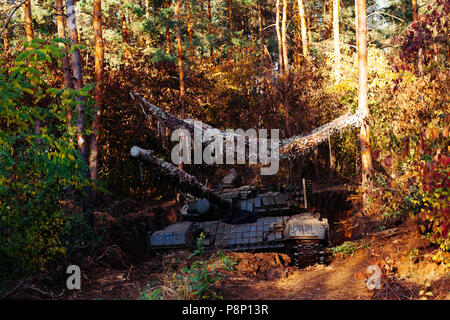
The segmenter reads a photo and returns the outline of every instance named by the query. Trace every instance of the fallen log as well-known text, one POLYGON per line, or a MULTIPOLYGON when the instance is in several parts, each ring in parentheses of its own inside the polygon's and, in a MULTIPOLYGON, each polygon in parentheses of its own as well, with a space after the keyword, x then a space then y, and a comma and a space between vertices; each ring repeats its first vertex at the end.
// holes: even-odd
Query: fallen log
POLYGON ((171 163, 166 162, 159 158, 153 155, 151 150, 146 150, 134 145, 130 151, 131 156, 137 158, 147 165, 159 171, 160 174, 169 180, 173 180, 178 187, 194 196, 207 199, 222 208, 229 208, 230 203, 222 198, 209 188, 198 181, 196 178, 185 171, 179 169, 171 163))

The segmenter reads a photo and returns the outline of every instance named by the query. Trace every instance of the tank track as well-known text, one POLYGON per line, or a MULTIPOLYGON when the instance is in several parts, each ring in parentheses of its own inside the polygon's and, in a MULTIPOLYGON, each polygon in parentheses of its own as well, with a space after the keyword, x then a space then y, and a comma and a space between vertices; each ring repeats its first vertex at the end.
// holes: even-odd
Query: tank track
POLYGON ((293 263, 297 268, 301 268, 318 263, 319 264, 325 264, 325 248, 322 242, 318 240, 295 240, 292 247, 291 251, 291 255, 293 263))

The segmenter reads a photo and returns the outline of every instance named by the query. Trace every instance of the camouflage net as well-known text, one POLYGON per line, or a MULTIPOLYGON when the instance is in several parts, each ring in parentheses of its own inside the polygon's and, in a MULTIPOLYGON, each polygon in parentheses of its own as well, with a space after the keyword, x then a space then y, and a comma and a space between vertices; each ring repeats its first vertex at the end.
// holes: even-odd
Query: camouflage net
MULTIPOLYGON (((305 134, 299 135, 284 139, 280 141, 279 149, 280 159, 291 159, 303 157, 322 143, 328 140, 328 138, 342 132, 348 128, 353 127, 361 127, 364 117, 360 112, 353 113, 347 113, 330 122, 323 125, 305 134)), ((181 119, 157 107, 149 102, 139 94, 130 92, 130 94, 134 101, 136 98, 145 115, 153 117, 159 122, 163 122, 166 127, 172 130, 181 129, 187 129, 191 135, 194 136, 194 119, 181 119)), ((202 138, 202 144, 207 144, 214 141, 215 138, 226 139, 233 139, 236 141, 241 136, 235 133, 225 131, 215 128, 201 122, 201 129, 203 138, 206 131, 213 130, 213 135, 208 134, 206 139, 202 138)), ((249 140, 247 136, 245 138, 245 145, 248 146, 249 140)), ((248 156, 248 150, 245 155, 248 156)))

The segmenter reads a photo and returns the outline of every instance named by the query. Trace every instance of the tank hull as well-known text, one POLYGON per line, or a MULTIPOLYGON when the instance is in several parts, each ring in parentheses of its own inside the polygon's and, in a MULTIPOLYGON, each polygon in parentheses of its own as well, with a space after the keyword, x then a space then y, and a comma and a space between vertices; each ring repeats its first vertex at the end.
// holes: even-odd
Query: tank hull
POLYGON ((181 248, 189 249, 196 247, 198 237, 203 233, 202 247, 211 250, 218 249, 224 249, 232 251, 239 251, 262 250, 266 251, 283 250, 292 255, 294 264, 299 266, 307 260, 315 260, 311 262, 322 262, 323 248, 329 241, 329 228, 327 219, 320 219, 319 215, 306 212, 290 216, 280 216, 260 217, 254 222, 239 224, 231 224, 220 221, 204 221, 200 222, 186 221, 173 224, 164 229, 149 234, 149 241, 152 250, 163 250, 181 248))

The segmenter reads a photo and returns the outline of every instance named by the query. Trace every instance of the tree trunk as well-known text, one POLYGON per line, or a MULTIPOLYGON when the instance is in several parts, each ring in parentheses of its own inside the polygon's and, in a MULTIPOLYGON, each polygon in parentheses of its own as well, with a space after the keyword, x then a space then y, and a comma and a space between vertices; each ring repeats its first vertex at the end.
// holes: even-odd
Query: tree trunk
POLYGON ((333 41, 335 58, 337 63, 339 63, 340 59, 340 50, 339 29, 339 0, 333 0, 333 41))
MULTIPOLYGON (((184 80, 183 57, 183 52, 181 36, 179 25, 177 23, 176 30, 176 34, 177 46, 178 56, 179 76, 180 94, 179 92, 180 111, 181 119, 185 118, 184 117, 184 107, 185 91, 184 80)), ((175 6, 175 18, 178 23, 180 19, 179 13, 180 11, 180 1, 182 0, 177 0, 175 6)))
MULTIPOLYGON (((34 34, 32 18, 31 1, 32 0, 29 0, 25 2, 24 7, 24 12, 25 32, 27 41, 32 41, 34 38, 34 34)), ((34 121, 35 127, 35 133, 38 134, 40 133, 41 122, 38 118, 34 121)), ((36 93, 36 89, 34 89, 35 94, 36 93)))
MULTIPOLYGON (((183 51, 181 38, 181 34, 179 25, 180 19, 180 4, 181 0, 177 0, 175 4, 175 18, 177 23, 176 26, 176 35, 178 55, 179 77, 180 92, 179 94, 180 114, 180 118, 184 120, 185 107, 184 109, 185 91, 184 80, 183 57, 183 51)), ((179 165, 179 169, 181 170, 183 169, 183 165, 182 161, 179 165)), ((181 150, 180 155, 182 159, 183 155, 181 150)), ((180 144, 182 141, 180 138, 180 144)))
POLYGON ((322 11, 323 9, 322 16, 322 22, 324 26, 323 33, 321 31, 321 41, 324 40, 325 40, 326 36, 326 24, 325 26, 326 21, 327 5, 327 0, 324 0, 323 2, 322 11))
MULTIPOLYGON (((208 32, 211 33, 212 33, 212 11, 211 0, 208 0, 207 4, 208 18, 208 23, 209 21, 208 28, 208 32)), ((210 50, 210 62, 213 62, 214 51, 211 43, 210 50)))
MULTIPOLYGON (((170 30, 168 26, 166 28, 166 35, 165 33, 166 39, 166 52, 169 56, 171 53, 171 47, 170 34, 170 30)), ((170 1, 166 4, 166 8, 170 8, 171 3, 170 1)))
POLYGON ((308 49, 307 34, 305 18, 305 12, 304 7, 303 0, 297 0, 299 10, 299 14, 301 27, 301 33, 302 49, 302 53, 305 60, 308 56, 308 49))
POLYGON ((233 22, 232 5, 232 0, 228 0, 228 10, 229 24, 229 28, 231 32, 233 29, 233 22))
MULTIPOLYGON (((4 52, 8 51, 9 49, 9 32, 7 27, 5 27, 3 37, 4 52)), ((5 11, 7 8, 8 4, 8 0, 3 0, 2 8, 2 12, 5 13, 5 11)))
POLYGON ((360 135, 362 162, 362 177, 363 199, 364 206, 366 206, 368 199, 367 192, 371 186, 372 162, 370 139, 370 132, 368 122, 369 111, 368 106, 368 76, 367 53, 367 28, 366 5, 366 0, 357 0, 358 22, 357 36, 358 38, 358 50, 359 72, 358 101, 358 108, 363 120, 361 127, 360 135))
MULTIPOLYGON (((358 15, 358 5, 357 1, 359 0, 355 0, 355 23, 356 29, 355 27, 356 33, 355 31, 356 37, 356 45, 357 51, 359 46, 359 45, 357 33, 359 28, 358 15)), ((358 58, 357 59, 358 61, 358 58)))
POLYGON ((288 58, 287 37, 287 7, 287 0, 283 0, 283 6, 282 27, 282 41, 283 61, 283 76, 286 82, 289 77, 289 62, 288 58))
POLYGON ((333 4, 334 0, 329 0, 329 5, 328 9, 329 15, 329 22, 328 35, 330 39, 331 37, 332 32, 333 16, 333 4))
POLYGON ((124 42, 128 44, 129 43, 128 32, 126 17, 124 9, 121 9, 121 31, 123 39, 124 42))
MULTIPOLYGON (((76 127, 78 148, 87 164, 88 162, 87 151, 87 147, 85 134, 84 111, 84 106, 83 102, 81 98, 77 98, 78 102, 76 106, 77 116, 76 127)), ((78 45, 78 33, 76 20, 75 13, 74 0, 66 0, 67 21, 70 41, 72 42, 72 45, 78 45)), ((78 48, 73 48, 71 55, 73 72, 74 86, 74 90, 80 90, 84 87, 83 82, 82 76, 81 61, 81 57, 80 52, 78 48)))
POLYGON ((150 19, 150 0, 145 0, 145 16, 147 20, 150 19))
POLYGON ((27 0, 29 1, 26 1, 24 6, 25 20, 25 32, 27 41, 32 41, 34 38, 34 33, 32 21, 31 1, 32 0, 27 0))
POLYGON ((308 9, 307 12, 307 16, 306 14, 307 20, 307 27, 308 45, 308 55, 309 53, 309 49, 312 45, 312 41, 311 24, 311 19, 310 21, 311 14, 308 9))
POLYGON ((190 49, 192 45, 193 35, 192 26, 191 8, 190 1, 188 1, 186 2, 187 18, 187 23, 188 39, 189 47, 190 49))
POLYGON ((413 16, 413 21, 418 21, 418 13, 417 0, 412 0, 413 16))
POLYGON ((94 117, 92 123, 92 131, 93 131, 91 139, 89 164, 91 177, 94 181, 98 180, 98 153, 101 110, 102 109, 103 93, 102 87, 104 67, 104 50, 102 32, 102 23, 101 18, 102 14, 101 7, 101 0, 94 0, 93 5, 93 23, 95 47, 95 80, 96 84, 95 91, 95 96, 96 106, 94 109, 94 117))
MULTIPOLYGON (((64 53, 62 58, 63 78, 63 84, 65 88, 73 89, 73 85, 70 65, 66 46, 62 43, 58 43, 59 47, 63 49, 64 53)), ((57 29, 58 37, 64 39, 66 38, 65 29, 65 15, 64 11, 63 0, 56 0, 57 24, 57 29)), ((67 117, 70 123, 73 118, 72 110, 69 108, 67 111, 67 117)))
POLYGON ((280 0, 277 0, 276 5, 276 25, 275 25, 278 43, 278 47, 279 65, 279 70, 280 74, 283 74, 283 54, 281 37, 280 26, 280 15, 279 4, 280 0))
POLYGON ((264 34, 263 25, 262 14, 261 1, 263 0, 259 0, 257 4, 258 14, 259 31, 260 41, 260 47, 261 61, 264 61, 265 52, 264 47, 264 34))
POLYGON ((3 41, 4 47, 4 52, 6 52, 9 48, 9 39, 8 28, 5 28, 3 40, 4 42, 3 41))

